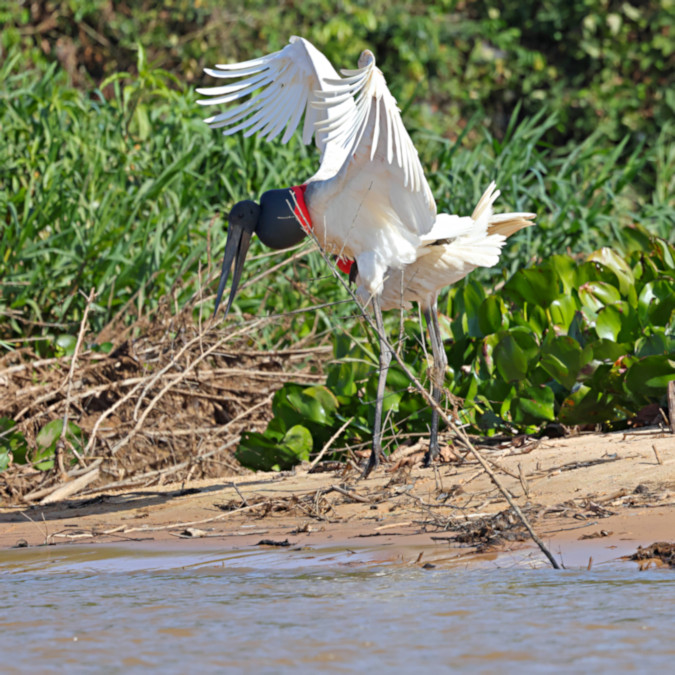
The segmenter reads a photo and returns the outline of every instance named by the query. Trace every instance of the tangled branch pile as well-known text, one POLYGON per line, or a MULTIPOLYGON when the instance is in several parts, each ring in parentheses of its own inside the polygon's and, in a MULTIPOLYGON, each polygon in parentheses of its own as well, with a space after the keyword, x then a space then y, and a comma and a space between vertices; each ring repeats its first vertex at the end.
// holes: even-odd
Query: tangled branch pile
POLYGON ((126 331, 138 337, 122 339, 107 355, 89 348, 69 356, 39 360, 28 348, 9 353, 0 360, 0 420, 4 446, 10 446, 13 463, 0 474, 0 498, 4 501, 48 500, 52 493, 78 481, 80 494, 105 486, 161 483, 168 475, 173 480, 238 474, 244 471, 232 455, 242 430, 262 430, 270 419, 272 394, 289 378, 310 383, 322 378, 320 356, 331 347, 261 352, 250 346, 246 334, 259 322, 250 322, 242 328, 222 330, 207 326, 200 330, 187 312, 175 316, 166 315, 126 331))

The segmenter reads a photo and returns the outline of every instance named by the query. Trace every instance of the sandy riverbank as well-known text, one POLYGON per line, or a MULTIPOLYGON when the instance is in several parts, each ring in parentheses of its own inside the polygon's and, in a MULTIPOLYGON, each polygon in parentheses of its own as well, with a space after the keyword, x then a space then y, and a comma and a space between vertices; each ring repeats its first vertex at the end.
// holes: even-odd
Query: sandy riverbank
MULTIPOLYGON (((507 550, 516 551, 519 560, 535 564, 543 560, 511 513, 505 513, 508 505, 477 463, 468 459, 461 463, 441 463, 434 469, 421 469, 419 453, 395 460, 364 481, 353 470, 316 473, 261 474, 103 492, 86 499, 72 499, 49 506, 0 508, 0 548, 60 543, 145 542, 197 542, 232 549, 256 545, 308 547, 367 548, 373 561, 403 559, 421 564, 452 565, 477 552, 490 559, 507 550)), ((482 450, 557 559, 568 566, 600 564, 657 541, 675 541, 675 438, 654 428, 626 433, 592 434, 526 443, 482 450)))

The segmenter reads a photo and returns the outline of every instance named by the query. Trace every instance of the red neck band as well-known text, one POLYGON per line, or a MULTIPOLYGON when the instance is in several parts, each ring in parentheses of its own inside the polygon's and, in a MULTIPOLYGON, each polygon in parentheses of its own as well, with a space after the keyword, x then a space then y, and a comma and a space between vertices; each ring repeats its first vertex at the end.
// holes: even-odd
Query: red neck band
MULTIPOLYGON (((295 197, 296 203, 294 207, 294 214, 305 231, 309 234, 313 228, 313 225, 306 204, 304 196, 307 186, 305 183, 304 185, 291 187, 295 197)), ((353 263, 353 261, 345 258, 339 257, 337 260, 337 266, 344 274, 350 274, 353 263)))

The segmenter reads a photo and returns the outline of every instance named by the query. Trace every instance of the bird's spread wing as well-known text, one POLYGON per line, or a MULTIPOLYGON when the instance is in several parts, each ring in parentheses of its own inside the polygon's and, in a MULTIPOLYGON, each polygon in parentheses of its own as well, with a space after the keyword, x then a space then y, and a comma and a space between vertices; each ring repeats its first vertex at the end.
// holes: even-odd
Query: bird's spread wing
MULTIPOLYGON (((322 163, 331 150, 327 141, 327 133, 318 129, 319 123, 330 123, 335 119, 354 114, 356 109, 353 99, 344 99, 328 107, 319 108, 312 105, 319 101, 318 93, 336 90, 340 78, 328 60, 308 41, 294 36, 283 50, 255 59, 239 63, 218 65, 213 69, 206 69, 207 74, 217 78, 237 80, 221 86, 197 89, 198 93, 210 97, 197 102, 203 105, 234 105, 228 109, 205 120, 213 128, 223 128, 224 135, 232 135, 242 130, 247 137, 257 132, 269 141, 283 132, 282 143, 287 142, 298 127, 304 113, 303 142, 310 143, 313 137, 322 157, 322 163)), ((347 151, 338 145, 332 144, 338 154, 330 163, 339 167, 344 160, 347 151)))
POLYGON ((426 233, 432 228, 436 215, 436 206, 416 150, 404 125, 396 101, 387 86, 384 76, 376 66, 372 52, 365 50, 359 60, 359 70, 342 70, 343 78, 328 81, 335 89, 317 92, 320 102, 313 104, 316 108, 333 111, 332 118, 318 123, 318 129, 327 133, 327 141, 348 149, 345 164, 339 172, 351 180, 360 172, 366 182, 377 172, 386 177, 386 183, 390 204, 407 229, 418 234, 426 233), (336 106, 355 99, 355 109, 337 114, 336 106))
POLYGON ((313 105, 322 109, 334 108, 336 104, 356 98, 356 110, 341 115, 333 114, 332 119, 319 123, 318 127, 329 133, 328 138, 349 148, 352 154, 363 144, 367 144, 372 161, 378 151, 383 153, 390 164, 395 164, 403 170, 404 186, 415 192, 428 190, 427 182, 416 150, 405 128, 395 99, 389 90, 382 72, 377 68, 372 52, 365 50, 359 60, 359 68, 355 70, 341 70, 345 78, 329 80, 335 89, 317 92, 321 102, 313 105))

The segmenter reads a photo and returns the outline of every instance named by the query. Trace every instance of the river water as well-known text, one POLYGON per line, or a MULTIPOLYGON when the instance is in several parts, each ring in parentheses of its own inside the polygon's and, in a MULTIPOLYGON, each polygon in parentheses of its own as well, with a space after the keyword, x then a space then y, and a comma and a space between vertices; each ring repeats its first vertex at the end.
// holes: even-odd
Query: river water
POLYGON ((297 551, 223 551, 185 548, 137 548, 64 546, 0 551, 0 673, 70 673, 201 672, 310 673, 378 672, 403 673, 458 671, 472 673, 573 673, 671 671, 675 662, 675 575, 669 570, 638 571, 633 563, 619 563, 596 569, 559 571, 498 560, 478 566, 425 569, 413 564, 367 562, 365 554, 324 550, 320 555, 297 551))

